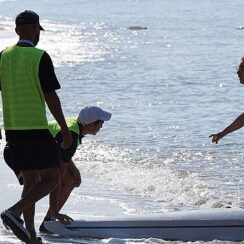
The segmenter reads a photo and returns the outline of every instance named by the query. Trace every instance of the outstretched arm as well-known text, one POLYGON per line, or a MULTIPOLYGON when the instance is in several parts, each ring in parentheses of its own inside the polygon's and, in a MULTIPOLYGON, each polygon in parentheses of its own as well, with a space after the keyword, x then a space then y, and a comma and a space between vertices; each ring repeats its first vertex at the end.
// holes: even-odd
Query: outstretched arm
POLYGON ((243 113, 237 117, 233 122, 222 131, 216 134, 211 134, 209 137, 211 138, 212 136, 212 143, 213 143, 217 144, 219 140, 228 134, 233 132, 243 127, 244 125, 244 113, 243 113))

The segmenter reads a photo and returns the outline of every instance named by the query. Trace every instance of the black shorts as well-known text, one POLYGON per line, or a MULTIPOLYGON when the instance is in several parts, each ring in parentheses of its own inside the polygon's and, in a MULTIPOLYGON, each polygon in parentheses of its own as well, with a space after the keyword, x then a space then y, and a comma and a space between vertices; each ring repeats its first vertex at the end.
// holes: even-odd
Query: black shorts
POLYGON ((23 186, 23 178, 19 169, 17 168, 16 167, 11 157, 11 156, 8 143, 5 146, 3 153, 4 159, 6 163, 14 172, 21 186, 22 184, 23 186))
POLYGON ((15 172, 27 170, 45 169, 50 168, 56 168, 60 167, 59 154, 58 148, 54 138, 50 135, 50 139, 43 141, 34 141, 22 140, 24 141, 18 140, 9 140, 8 143, 10 155, 12 162, 11 166, 15 172))

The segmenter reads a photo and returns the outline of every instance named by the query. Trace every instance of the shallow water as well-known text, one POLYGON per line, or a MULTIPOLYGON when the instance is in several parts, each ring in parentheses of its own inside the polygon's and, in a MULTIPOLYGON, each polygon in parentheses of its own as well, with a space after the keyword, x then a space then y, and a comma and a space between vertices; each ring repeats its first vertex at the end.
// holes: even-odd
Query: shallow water
MULTIPOLYGON (((76 219, 80 219, 84 217, 138 215, 190 209, 198 209, 228 206, 243 206, 244 185, 243 180, 243 145, 244 141, 241 130, 225 138, 217 145, 212 145, 208 136, 222 129, 242 112, 243 88, 236 77, 236 67, 244 51, 242 43, 244 19, 242 10, 244 3, 240 0, 232 2, 226 0, 186 1, 143 0, 67 1, 44 0, 0 1, 0 49, 15 43, 17 38, 14 32, 14 15, 25 9, 33 9, 40 14, 42 24, 46 30, 42 34, 38 47, 46 50, 51 55, 62 89, 58 91, 66 116, 76 115, 84 104, 96 104, 111 112, 113 116, 96 137, 87 136, 74 157, 75 161, 81 172, 83 180, 83 186, 73 192, 63 211, 76 219), (57 9, 57 4, 62 7, 57 9)), ((0 209, 7 208, 18 199, 21 190, 14 176, 1 159, 0 192, 3 200, 0 204, 0 209)), ((103 240, 81 240, 44 237, 49 243, 181 243, 154 239, 140 240, 107 239, 103 240)), ((38 228, 47 208, 47 198, 38 202, 36 222, 38 228)), ((0 243, 17 243, 17 239, 6 232, 0 223, 0 243)), ((224 243, 217 241, 213 241, 209 243, 224 243)), ((4 142, 0 144, 2 150, 4 142)))

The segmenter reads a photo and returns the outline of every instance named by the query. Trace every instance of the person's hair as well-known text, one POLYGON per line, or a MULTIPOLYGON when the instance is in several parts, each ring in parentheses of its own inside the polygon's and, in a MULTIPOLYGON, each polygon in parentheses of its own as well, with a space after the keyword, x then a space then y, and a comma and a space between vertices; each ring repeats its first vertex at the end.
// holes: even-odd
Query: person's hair
POLYGON ((244 69, 244 56, 242 56, 241 59, 239 66, 239 69, 244 69))
POLYGON ((98 121, 92 122, 96 125, 101 122, 103 123, 105 121, 100 120, 96 120, 98 121))

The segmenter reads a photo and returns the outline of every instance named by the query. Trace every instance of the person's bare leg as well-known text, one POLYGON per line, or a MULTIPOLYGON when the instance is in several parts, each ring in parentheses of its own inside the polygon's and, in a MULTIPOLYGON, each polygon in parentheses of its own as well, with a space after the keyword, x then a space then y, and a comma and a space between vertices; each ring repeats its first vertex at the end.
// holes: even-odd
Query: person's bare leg
POLYGON ((50 199, 49 208, 45 218, 47 221, 47 219, 51 219, 52 215, 52 210, 53 204, 56 204, 55 208, 59 211, 61 209, 57 206, 59 206, 59 199, 61 192, 61 183, 65 174, 66 174, 67 168, 67 163, 60 161, 60 181, 58 185, 50 194, 50 199))
MULTIPOLYGON (((30 243, 35 242, 37 238, 36 235, 34 222, 35 208, 35 204, 33 204, 24 210, 23 214, 26 228, 29 232, 31 236, 30 241, 30 243)), ((34 173, 23 178, 25 179, 24 184, 22 196, 23 197, 28 190, 35 184, 40 181, 40 177, 37 172, 32 172, 34 173)), ((22 174, 23 176, 23 171, 22 174)))
POLYGON ((33 177, 31 175, 36 173, 40 175, 41 180, 33 185, 24 193, 22 198, 14 205, 8 209, 10 212, 17 216, 19 216, 27 209, 41 199, 47 195, 56 187, 59 182, 60 178, 59 169, 57 168, 49 168, 47 169, 35 170, 35 173, 33 170, 23 171, 24 172, 23 176, 24 182, 28 182, 32 180, 28 179, 33 177))
POLYGON ((71 172, 68 168, 63 178, 62 177, 61 188, 58 204, 58 208, 59 210, 63 207, 70 195, 74 188, 76 187, 74 183, 72 182, 74 181, 72 172, 71 172))
MULTIPOLYGON (((24 184, 23 192, 22 197, 18 202, 8 209, 8 210, 1 214, 1 218, 6 221, 9 215, 9 219, 16 217, 20 217, 21 214, 25 212, 26 219, 28 228, 31 229, 32 235, 30 233, 27 229, 21 227, 17 227, 23 232, 19 233, 14 224, 10 227, 17 237, 23 241, 29 244, 35 244, 40 242, 36 237, 34 225, 34 217, 35 203, 42 198, 52 191, 57 185, 60 178, 59 172, 59 168, 48 168, 50 169, 34 170, 30 170, 22 171, 22 173, 24 184), (40 175, 41 181, 35 182, 35 174, 40 175), (31 185, 31 182, 35 184, 31 185)), ((9 222, 10 226, 16 219, 9 222)))

